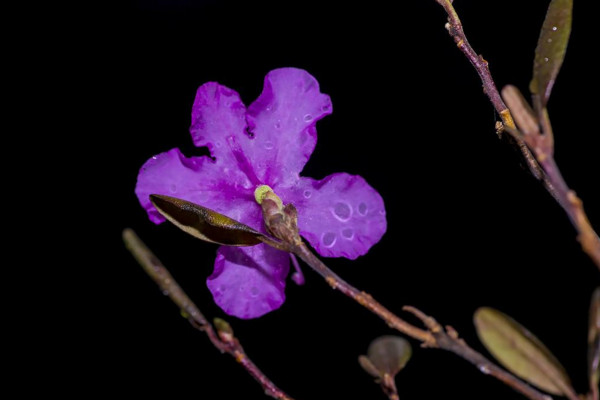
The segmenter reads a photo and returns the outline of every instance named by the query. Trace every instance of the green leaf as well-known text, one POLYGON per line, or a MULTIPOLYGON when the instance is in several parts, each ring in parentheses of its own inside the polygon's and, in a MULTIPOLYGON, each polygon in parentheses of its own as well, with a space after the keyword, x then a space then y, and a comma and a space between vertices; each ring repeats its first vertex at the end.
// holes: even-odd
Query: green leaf
POLYGON ((570 380, 564 368, 543 343, 524 327, 505 314, 495 309, 483 307, 478 309, 474 315, 474 321, 479 338, 491 354, 506 368, 516 375, 545 391, 557 395, 562 395, 573 392, 571 387, 570 380))
POLYGON ((593 293, 590 307, 588 345, 588 363, 590 387, 597 388, 600 382, 600 286, 593 293))
POLYGON ((530 90, 534 96, 540 96, 542 106, 546 105, 555 81, 564 59, 571 31, 573 0, 551 0, 540 34, 535 53, 533 72, 533 78, 530 85, 530 90))
POLYGON ((409 360, 412 354, 412 349, 410 343, 402 337, 392 336, 381 336, 370 343, 366 356, 359 356, 359 362, 365 371, 374 376, 382 377, 387 374, 392 377, 404 368, 406 364, 409 360))
POLYGON ((184 231, 193 236, 206 241, 225 245, 236 246, 250 246, 262 243, 261 239, 264 235, 241 223, 209 209, 187 201, 168 196, 154 194, 149 196, 151 201, 156 208, 165 218, 184 231))

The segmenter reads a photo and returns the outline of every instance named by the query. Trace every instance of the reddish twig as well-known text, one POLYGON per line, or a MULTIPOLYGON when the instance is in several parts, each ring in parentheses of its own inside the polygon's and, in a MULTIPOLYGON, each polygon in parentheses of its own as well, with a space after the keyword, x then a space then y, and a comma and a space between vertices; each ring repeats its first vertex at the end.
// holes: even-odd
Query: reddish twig
POLYGON ((584 251, 589 255, 596 265, 600 269, 600 239, 592 227, 583 208, 583 203, 567 185, 562 176, 553 156, 554 150, 554 144, 552 130, 548 115, 545 109, 540 114, 541 122, 516 87, 508 85, 503 89, 502 95, 512 112, 519 129, 509 127, 507 131, 514 137, 524 141, 533 152, 546 174, 547 178, 553 185, 555 197, 567 214, 578 233, 578 238, 584 251))
POLYGON ((230 354, 254 379, 260 383, 266 394, 273 398, 281 400, 293 400, 266 377, 247 355, 239 342, 235 337, 231 328, 225 321, 216 319, 213 327, 174 279, 160 261, 147 247, 131 229, 126 229, 122 232, 125 245, 145 271, 158 285, 164 294, 168 296, 181 310, 182 315, 197 329, 204 332, 215 347, 222 352, 230 354))
MULTIPOLYGON (((484 91, 488 97, 505 126, 511 128, 515 127, 513 119, 509 110, 503 101, 497 89, 489 69, 488 62, 481 56, 477 54, 468 41, 463 29, 462 24, 450 0, 436 0, 436 2, 442 6, 448 15, 448 21, 446 28, 458 47, 472 64, 479 76, 482 82, 484 91)), ((541 180, 548 184, 545 179, 544 172, 540 167, 527 146, 522 140, 517 139, 517 144, 531 172, 536 178, 541 180)), ((552 191, 551 185, 548 190, 552 191)))
MULTIPOLYGON (((584 211, 581 200, 569 189, 561 175, 553 157, 553 134, 545 108, 541 114, 542 118, 537 125, 541 124, 543 131, 542 135, 537 135, 538 140, 532 143, 533 136, 512 134, 532 173, 535 177, 541 180, 548 191, 564 209, 578 232, 578 239, 583 248, 600 270, 600 239, 592 227, 584 211), (540 146, 541 141, 544 145, 540 146)), ((488 63, 474 51, 467 39, 461 22, 450 0, 436 0, 444 9, 448 16, 447 29, 459 48, 474 67, 481 79, 484 91, 502 120, 505 129, 513 134, 517 130, 511 112, 516 112, 513 107, 507 107, 499 93, 490 72, 488 63)))

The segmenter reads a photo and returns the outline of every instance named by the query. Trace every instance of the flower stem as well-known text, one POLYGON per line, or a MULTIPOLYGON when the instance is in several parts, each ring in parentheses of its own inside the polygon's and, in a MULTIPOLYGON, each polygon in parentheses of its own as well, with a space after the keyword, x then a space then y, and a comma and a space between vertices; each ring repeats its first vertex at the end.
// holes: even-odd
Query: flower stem
POLYGON ((532 400, 550 400, 550 397, 538 391, 508 372, 493 363, 467 345, 465 341, 459 338, 455 330, 450 327, 443 328, 437 321, 413 307, 404 307, 404 310, 410 312, 419 318, 427 328, 427 331, 417 327, 401 319, 386 308, 366 292, 360 291, 345 281, 332 271, 307 248, 305 244, 301 243, 293 248, 294 253, 325 279, 332 288, 338 290, 375 314, 385 321, 389 326, 421 342, 423 347, 438 348, 452 352, 473 364, 484 374, 489 374, 532 400))
POLYGON ((227 323, 221 320, 216 321, 214 328, 187 295, 160 261, 131 229, 124 229, 122 236, 127 248, 149 276, 156 282, 164 294, 168 296, 180 309, 182 314, 193 326, 207 335, 211 343, 221 352, 230 354, 262 387, 267 395, 278 400, 294 400, 278 388, 249 358, 227 323))

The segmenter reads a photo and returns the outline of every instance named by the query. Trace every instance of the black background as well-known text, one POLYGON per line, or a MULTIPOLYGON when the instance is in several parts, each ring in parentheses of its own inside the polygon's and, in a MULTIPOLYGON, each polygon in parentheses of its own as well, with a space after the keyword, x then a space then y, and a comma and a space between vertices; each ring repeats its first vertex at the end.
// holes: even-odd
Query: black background
MULTIPOLYGON (((85 294, 86 313, 76 313, 75 322, 91 322, 65 334, 66 346, 78 354, 70 387, 83 392, 142 397, 155 394, 171 398, 265 398, 259 386, 228 356, 220 355, 202 334, 193 329, 125 251, 120 238, 122 228, 131 227, 146 241, 208 317, 226 317, 213 303, 204 281, 212 270, 216 246, 200 242, 166 224, 154 226, 136 200, 134 189, 138 170, 149 157, 177 146, 188 155, 198 154, 189 137, 190 111, 198 85, 214 80, 238 91, 247 105, 259 95, 265 74, 273 68, 290 66, 307 69, 332 99, 334 113, 318 123, 318 144, 302 175, 320 178, 339 170, 362 175, 386 200, 388 233, 368 254, 356 260, 328 259, 327 264, 343 277, 413 323, 419 323, 401 311, 402 305, 413 305, 456 329, 473 347, 485 353, 474 332, 471 315, 480 305, 498 308, 530 328, 566 366, 578 391, 585 391, 587 313, 591 292, 598 284, 598 271, 580 249, 565 213, 520 164, 518 154, 494 135, 495 112, 482 91, 478 76, 444 30, 446 15, 434 0, 405 1, 400 3, 366 2, 331 7, 309 2, 141 1, 90 11, 102 21, 84 28, 93 32, 90 72, 81 77, 80 105, 86 109, 82 144, 97 182, 91 189, 98 205, 94 245, 73 276, 85 294)), ((296 399, 386 398, 356 363, 374 337, 393 333, 383 322, 329 287, 305 266, 306 285, 299 287, 289 281, 285 305, 263 318, 247 321, 227 317, 252 360, 277 384, 296 399)), ((600 212, 596 65, 588 60, 597 43, 597 31, 588 2, 576 2, 571 44, 549 105, 556 138, 556 159, 568 183, 584 200, 590 218, 599 228, 600 212)), ((488 60, 499 88, 510 82, 527 91, 535 45, 548 1, 456 1, 456 6, 472 46, 488 60)), ((457 357, 439 350, 420 349, 413 340, 414 356, 397 380, 401 399, 446 397, 504 399, 522 397, 457 357)))

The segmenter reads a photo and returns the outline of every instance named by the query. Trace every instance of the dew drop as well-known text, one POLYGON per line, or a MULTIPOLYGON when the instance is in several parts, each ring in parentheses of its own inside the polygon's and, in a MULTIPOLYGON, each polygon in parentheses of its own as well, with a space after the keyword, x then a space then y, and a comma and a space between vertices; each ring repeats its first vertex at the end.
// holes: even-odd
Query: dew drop
POLYGON ((553 26, 552 29, 553 31, 557 31, 558 28, 555 26, 553 26))
POLYGON ((219 148, 220 148, 222 144, 221 143, 220 141, 216 141, 215 144, 216 147, 219 148))
POLYGON ((328 111, 331 107, 331 105, 330 104, 326 104, 321 107, 321 111, 328 111))
POLYGON ((272 142, 270 141, 266 141, 264 144, 264 148, 268 150, 274 149, 273 148, 274 146, 272 142))
POLYGON ((343 237, 349 240, 353 239, 354 235, 354 233, 353 229, 349 228, 346 228, 341 231, 343 237))
POLYGON ((547 58, 546 56, 544 59, 545 62, 548 62, 549 60, 548 56, 547 58))
POLYGON ((303 194, 304 197, 308 199, 309 198, 312 196, 312 192, 309 190, 305 190, 303 194))
POLYGON ((489 367, 485 365, 481 365, 480 367, 479 365, 479 369, 481 373, 486 374, 486 375, 490 373, 490 371, 489 367))
POLYGON ((333 232, 328 232, 323 235, 322 240, 323 245, 327 247, 331 247, 335 244, 336 240, 336 234, 333 232))
POLYGON ((548 39, 547 40, 548 43, 552 43, 552 39, 550 38, 548 39))
POLYGON ((351 214, 351 209, 349 205, 345 203, 339 202, 337 203, 336 203, 333 209, 334 216, 341 221, 346 221, 350 218, 351 214))
POLYGON ((176 193, 177 191, 177 186, 175 184, 171 184, 169 188, 171 193, 176 193))
POLYGON ((281 129, 281 122, 279 119, 274 125, 275 128, 277 129, 281 129))
POLYGON ((217 288, 218 292, 222 293, 226 291, 226 290, 225 286, 222 285, 217 288))
POLYGON ((253 297, 257 297, 259 293, 259 291, 257 287, 251 287, 250 291, 250 295, 253 297))
POLYGON ((312 120, 313 118, 311 114, 306 114, 305 116, 304 114, 304 118, 303 116, 304 121, 308 122, 312 120))
POLYGON ((358 207, 358 211, 360 215, 364 216, 367 214, 368 210, 368 206, 363 202, 364 203, 360 203, 358 207))
POLYGON ((153 156, 152 159, 155 160, 158 158, 155 156, 153 156))

